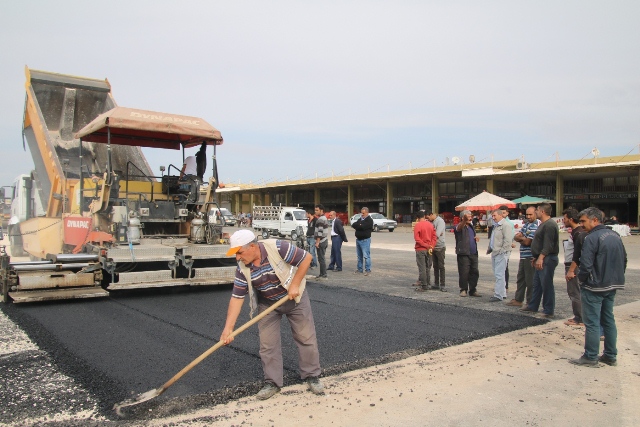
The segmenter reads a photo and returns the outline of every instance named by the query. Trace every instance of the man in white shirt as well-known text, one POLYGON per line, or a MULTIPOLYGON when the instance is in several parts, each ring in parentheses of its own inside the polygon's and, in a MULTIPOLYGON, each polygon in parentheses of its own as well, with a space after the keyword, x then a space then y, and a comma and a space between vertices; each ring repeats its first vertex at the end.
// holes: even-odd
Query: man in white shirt
POLYGON ((342 271, 342 264, 341 247, 343 242, 347 242, 347 239, 342 222, 337 216, 336 211, 331 211, 329 219, 332 221, 330 234, 332 247, 331 248, 330 262, 327 270, 338 272, 342 271))
POLYGON ((190 174, 193 178, 197 177, 197 164, 195 156, 188 156, 185 160, 181 171, 179 179, 182 180, 184 176, 189 176, 190 174))

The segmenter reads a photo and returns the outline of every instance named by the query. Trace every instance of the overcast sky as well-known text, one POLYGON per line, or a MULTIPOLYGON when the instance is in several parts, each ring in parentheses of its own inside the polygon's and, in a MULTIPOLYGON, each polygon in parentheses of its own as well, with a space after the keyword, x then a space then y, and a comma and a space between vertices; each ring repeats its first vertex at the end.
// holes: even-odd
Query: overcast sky
MULTIPOLYGON (((640 134, 640 1, 539 1, 188 1, 4 1, 0 18, 0 148, 0 185, 9 185, 15 176, 33 168, 30 153, 23 151, 21 134, 24 103, 25 64, 33 69, 98 78, 108 78, 117 104, 122 106, 201 117, 220 130, 225 143, 217 149, 221 182, 277 180, 352 173, 440 164, 457 155, 464 163, 472 153, 478 161, 516 159, 523 155, 528 163, 554 159, 582 158, 597 146, 602 156, 638 153, 640 134)), ((147 158, 155 171, 162 164, 181 163, 179 151, 146 150, 147 158)))

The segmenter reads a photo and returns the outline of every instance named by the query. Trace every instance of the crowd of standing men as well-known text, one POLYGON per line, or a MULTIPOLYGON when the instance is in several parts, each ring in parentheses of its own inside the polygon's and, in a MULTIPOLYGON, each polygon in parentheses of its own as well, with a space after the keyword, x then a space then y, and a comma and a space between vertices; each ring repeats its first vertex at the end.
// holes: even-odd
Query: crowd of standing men
MULTIPOLYGON (((567 291, 572 307, 573 317, 563 323, 567 325, 585 328, 584 354, 580 358, 569 360, 575 365, 595 367, 600 362, 613 366, 617 365, 617 333, 613 309, 616 291, 624 288, 627 257, 620 235, 603 225, 604 213, 597 208, 591 207, 579 212, 571 207, 563 211, 563 222, 570 235, 563 243, 567 291), (603 354, 599 356, 599 344, 601 340, 605 342, 603 354)), ((544 203, 536 207, 529 207, 526 211, 526 221, 516 234, 514 225, 508 218, 508 207, 502 206, 492 212, 488 226, 489 242, 486 254, 491 254, 492 268, 495 282, 493 295, 489 298, 489 302, 501 302, 507 298, 508 264, 511 252, 516 243, 520 244, 520 261, 518 267, 516 293, 507 306, 520 307, 521 312, 536 313, 545 318, 555 318, 555 290, 553 279, 559 260, 560 238, 558 225, 552 218, 552 208, 550 204, 544 203)), ((460 213, 461 220, 454 229, 459 280, 460 297, 480 297, 477 288, 479 275, 478 260, 478 238, 470 210, 460 213)), ((423 225, 424 214, 419 212, 414 230, 416 256, 419 273, 419 291, 426 290, 429 282, 428 260, 423 261, 425 251, 431 254, 435 264, 435 245, 436 239, 433 226, 423 225)), ((439 288, 444 291, 443 278, 439 288)))
MULTIPOLYGON (((615 366, 617 362, 617 333, 613 311, 616 290, 624 288, 627 255, 619 234, 603 225, 604 213, 593 206, 580 212, 571 207, 563 211, 563 222, 570 235, 563 243, 567 292, 572 306, 573 316, 564 324, 585 328, 584 354, 579 359, 570 359, 571 363, 582 366, 597 366, 599 362, 615 366), (601 340, 605 342, 603 354, 599 356, 599 344, 601 340)), ((552 218, 552 206, 544 202, 536 207, 527 207, 525 222, 518 232, 508 217, 508 207, 502 206, 492 212, 488 228, 489 242, 486 253, 491 255, 491 262, 494 279, 494 290, 489 302, 501 302, 507 299, 508 265, 512 249, 519 243, 520 261, 518 267, 515 296, 505 305, 520 308, 521 312, 536 313, 545 318, 554 318, 556 298, 553 277, 559 262, 560 238, 558 225, 552 218)), ((431 289, 446 291, 444 277, 444 238, 440 247, 440 235, 437 215, 421 211, 416 216, 414 227, 415 250, 419 276, 416 291, 431 289), (435 285, 430 285, 430 267, 434 266, 435 285)), ((460 297, 481 297, 477 290, 479 276, 478 249, 479 237, 470 211, 466 210, 460 213, 461 220, 454 228, 460 297)))
MULTIPOLYGON (((259 330, 260 354, 264 375, 264 385, 255 397, 265 400, 280 392, 283 382, 283 363, 280 334, 282 315, 287 317, 298 349, 300 377, 313 394, 324 395, 324 387, 319 378, 321 371, 315 327, 309 297, 305 292, 307 270, 319 265, 320 271, 315 280, 326 280, 328 271, 339 272, 343 270, 341 251, 342 243, 347 241, 343 224, 334 211, 330 212, 328 221, 322 205, 316 205, 314 210, 308 212, 307 252, 285 240, 266 240, 259 243, 252 230, 239 230, 230 237, 229 256, 234 255, 238 263, 224 329, 219 340, 227 345, 233 341, 235 325, 245 298, 249 296, 251 314, 260 313, 259 330), (327 269, 325 255, 330 238, 332 243, 330 262, 327 269)), ((604 214, 596 208, 588 208, 580 212, 570 207, 563 212, 564 225, 571 230, 570 238, 563 242, 567 290, 574 316, 564 324, 585 328, 584 354, 568 362, 580 366, 597 367, 600 362, 613 366, 617 364, 617 332, 613 310, 616 291, 624 288, 627 255, 619 235, 603 225, 604 214), (604 340, 604 352, 600 355, 600 340, 604 340)), ((541 317, 553 318, 555 309, 554 273, 559 261, 559 227, 552 217, 552 206, 544 204, 526 209, 526 224, 516 233, 505 206, 492 211, 487 252, 491 257, 495 291, 488 301, 499 302, 506 300, 509 256, 516 243, 521 244, 515 297, 505 305, 519 308, 522 312, 537 313, 542 303, 541 317)), ((419 211, 414 226, 415 252, 419 275, 415 291, 424 292, 431 289, 445 291, 445 223, 435 212, 419 211), (431 284, 430 271, 433 266, 435 283, 431 284)), ((477 290, 479 274, 478 263, 478 244, 479 240, 470 210, 460 213, 461 220, 454 229, 460 296, 481 297, 477 290)), ((357 261, 355 273, 367 276, 371 273, 371 237, 373 222, 366 207, 361 209, 361 216, 351 225, 355 229, 357 261)))

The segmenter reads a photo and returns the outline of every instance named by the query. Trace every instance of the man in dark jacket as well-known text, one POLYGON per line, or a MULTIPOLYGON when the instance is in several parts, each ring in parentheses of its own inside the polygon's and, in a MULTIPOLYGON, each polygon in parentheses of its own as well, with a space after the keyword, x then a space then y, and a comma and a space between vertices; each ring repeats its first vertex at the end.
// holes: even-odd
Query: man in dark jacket
POLYGON ((201 182, 204 182, 204 175, 206 171, 207 162, 206 155, 206 142, 203 142, 199 150, 195 155, 196 161, 197 176, 201 182))
POLYGON ((533 281, 533 287, 532 296, 529 304, 521 309, 521 311, 528 312, 537 312, 542 301, 542 317, 547 318, 553 318, 555 310, 555 291, 553 281, 554 273, 559 261, 558 257, 559 249, 559 229, 557 223, 551 219, 552 208, 550 204, 544 203, 537 207, 536 211, 536 216, 541 222, 537 229, 533 240, 531 244, 531 249, 535 271, 533 281))
POLYGON ((583 327, 580 289, 578 279, 576 274, 580 263, 581 252, 584 239, 588 233, 579 223, 580 214, 575 208, 571 207, 563 211, 563 221, 566 229, 571 231, 569 239, 563 241, 565 256, 565 277, 567 284, 567 292, 571 301, 574 317, 564 322, 566 325, 583 327))
POLYGON ((366 206, 361 209, 361 217, 351 225, 355 230, 357 256, 358 260, 356 273, 363 273, 367 277, 371 272, 370 244, 371 240, 371 233, 373 229, 373 220, 369 214, 369 210, 366 206))
POLYGON ((329 218, 332 222, 330 235, 332 244, 330 258, 330 262, 328 268, 328 270, 339 272, 342 271, 342 262, 341 249, 342 243, 348 241, 344 230, 342 222, 337 216, 335 211, 331 211, 329 218))
POLYGON ((578 359, 572 359, 568 362, 582 366, 597 367, 599 361, 612 366, 617 365, 617 332, 613 310, 616 291, 624 289, 627 260, 626 251, 618 233, 602 225, 604 213, 597 208, 591 207, 580 212, 580 223, 589 234, 585 238, 583 243, 578 273, 578 277, 581 287, 581 297, 583 321, 586 327, 585 336, 584 354, 578 359), (600 324, 604 331, 604 350, 602 356, 598 357, 600 340, 600 324))
POLYGON ((318 265, 316 252, 315 241, 315 227, 317 218, 315 217, 315 213, 314 209, 308 209, 306 213, 307 215, 308 226, 306 236, 309 249, 308 250, 312 256, 312 261, 310 267, 310 269, 314 268, 318 265))
POLYGON ((456 244, 457 263, 458 265, 460 296, 463 297, 469 296, 480 297, 476 290, 479 277, 477 243, 479 239, 472 224, 472 215, 470 211, 466 210, 460 213, 461 221, 454 229, 456 244))

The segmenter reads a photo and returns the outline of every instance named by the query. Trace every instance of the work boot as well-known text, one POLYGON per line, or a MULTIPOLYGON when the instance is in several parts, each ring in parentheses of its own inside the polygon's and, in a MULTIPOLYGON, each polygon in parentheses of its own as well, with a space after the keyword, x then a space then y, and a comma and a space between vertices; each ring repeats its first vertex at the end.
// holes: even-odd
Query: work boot
POLYGON ((266 382, 266 383, 262 389, 256 394, 256 398, 260 400, 266 400, 278 393, 280 392, 280 388, 274 384, 270 382, 266 382))
POLYGON ((587 359, 584 355, 577 359, 570 359, 569 362, 576 365, 590 367, 595 368, 599 367, 598 364, 598 360, 593 360, 587 359))
POLYGON ((320 381, 318 377, 308 377, 306 380, 308 388, 313 394, 318 395, 324 395, 324 387, 322 383, 320 381))
POLYGON ((606 364, 610 366, 617 366, 617 360, 603 354, 603 355, 599 357, 598 361, 606 364))

